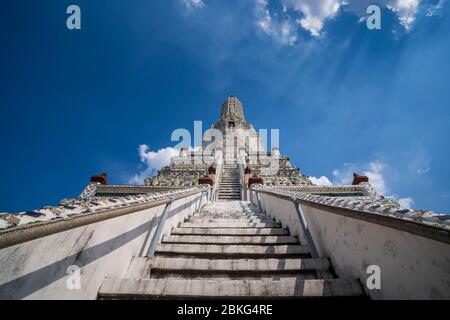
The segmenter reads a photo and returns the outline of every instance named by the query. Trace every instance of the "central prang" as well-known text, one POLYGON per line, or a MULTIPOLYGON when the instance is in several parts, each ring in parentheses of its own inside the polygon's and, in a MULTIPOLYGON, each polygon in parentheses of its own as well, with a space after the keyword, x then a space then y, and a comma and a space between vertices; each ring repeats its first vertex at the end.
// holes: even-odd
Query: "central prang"
POLYGON ((238 127, 244 124, 245 122, 242 104, 235 96, 232 95, 226 99, 222 105, 220 123, 224 127, 238 127))

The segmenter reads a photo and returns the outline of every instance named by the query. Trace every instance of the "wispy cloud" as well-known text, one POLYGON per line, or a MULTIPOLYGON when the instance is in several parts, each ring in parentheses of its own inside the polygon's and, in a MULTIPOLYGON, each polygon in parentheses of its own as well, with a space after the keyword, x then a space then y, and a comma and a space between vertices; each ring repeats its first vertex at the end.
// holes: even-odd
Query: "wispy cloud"
POLYGON ((309 178, 313 184, 321 186, 328 186, 332 185, 332 183, 327 177, 323 176, 322 176, 318 178, 316 177, 309 177, 309 178))
POLYGON ((420 0, 391 0, 386 3, 387 8, 396 13, 399 19, 400 23, 404 26, 406 30, 410 30, 412 27, 419 9, 420 0))
MULTIPOLYGON (((310 177, 310 180, 317 185, 348 185, 352 183, 353 173, 356 173, 365 175, 369 178, 369 182, 378 193, 390 197, 395 197, 391 195, 392 193, 391 188, 388 186, 387 177, 394 173, 388 164, 376 160, 365 164, 345 163, 341 168, 333 170, 331 179, 322 175, 320 178, 310 177)), ((403 198, 399 198, 398 201, 401 207, 410 209, 414 204, 414 200, 410 197, 403 198)))
POLYGON ((402 209, 412 209, 412 208, 414 205, 414 200, 412 198, 408 197, 406 198, 404 198, 398 199, 398 203, 399 203, 402 209))
POLYGON ((176 156, 180 153, 177 149, 169 147, 163 148, 156 151, 151 151, 147 144, 141 144, 138 149, 140 160, 146 167, 127 181, 131 184, 143 184, 145 179, 156 175, 158 170, 165 166, 169 165, 172 157, 176 156))
POLYGON ((353 173, 362 174, 368 176, 370 182, 374 189, 381 194, 385 194, 389 192, 389 189, 386 184, 385 180, 385 176, 389 170, 389 166, 377 160, 362 165, 353 163, 345 163, 342 168, 337 169, 333 170, 332 174, 333 176, 332 180, 333 184, 351 184, 353 177, 353 173))
POLYGON ((346 1, 342 0, 281 0, 284 8, 293 10, 302 15, 297 20, 298 24, 304 29, 310 32, 312 36, 319 36, 324 26, 325 21, 335 17, 342 5, 346 4, 346 1))
POLYGON ((372 4, 376 4, 395 13, 398 18, 399 22, 407 32, 411 30, 420 11, 426 16, 432 16, 437 14, 442 7, 445 0, 440 0, 437 4, 431 5, 422 0, 273 0, 272 3, 280 5, 272 8, 269 4, 269 0, 254 0, 256 17, 258 27, 268 35, 283 43, 291 45, 297 40, 297 29, 301 28, 309 32, 312 37, 318 37, 323 35, 324 26, 327 21, 335 18, 342 9, 359 17, 360 22, 365 20, 367 7, 372 4), (283 8, 278 10, 274 9, 279 7, 283 8))
MULTIPOLYGON (((276 41, 286 45, 293 45, 298 42, 299 38, 298 31, 301 29, 305 30, 313 37, 319 37, 323 35, 326 22, 336 18, 340 11, 352 13, 358 17, 359 22, 365 21, 367 14, 366 10, 368 6, 374 4, 391 11, 397 16, 399 24, 408 32, 412 29, 419 14, 430 17, 438 14, 446 0, 439 0, 436 4, 431 4, 427 1, 423 0, 253 0, 254 6, 254 19, 256 19, 256 25, 259 30, 276 41)), ((207 0, 181 0, 188 10, 205 7, 207 0)))
POLYGON ((200 8, 205 7, 203 0, 181 0, 188 9, 200 8))
POLYGON ((257 26, 262 32, 271 37, 278 42, 288 45, 294 45, 297 40, 297 33, 295 23, 292 22, 289 16, 285 15, 286 16, 280 18, 272 14, 269 9, 267 0, 255 0, 255 10, 256 22, 257 26))

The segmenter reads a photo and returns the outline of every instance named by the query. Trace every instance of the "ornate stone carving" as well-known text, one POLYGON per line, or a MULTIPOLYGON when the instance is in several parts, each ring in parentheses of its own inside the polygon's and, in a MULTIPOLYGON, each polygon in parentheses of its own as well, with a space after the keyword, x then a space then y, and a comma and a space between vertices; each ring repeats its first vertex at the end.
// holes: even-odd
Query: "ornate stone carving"
POLYGON ((222 106, 220 122, 228 124, 230 122, 235 122, 244 123, 245 119, 244 120, 243 108, 241 103, 236 97, 232 96, 229 96, 224 102, 222 106))

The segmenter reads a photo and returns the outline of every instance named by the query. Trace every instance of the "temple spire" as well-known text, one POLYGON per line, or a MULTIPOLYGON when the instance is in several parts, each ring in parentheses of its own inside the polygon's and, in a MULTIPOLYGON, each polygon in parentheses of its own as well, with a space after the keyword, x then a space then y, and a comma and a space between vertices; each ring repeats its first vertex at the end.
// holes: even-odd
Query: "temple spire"
POLYGON ((236 96, 230 95, 223 103, 222 105, 220 121, 223 124, 230 124, 234 125, 237 124, 243 124, 245 121, 242 104, 236 96))

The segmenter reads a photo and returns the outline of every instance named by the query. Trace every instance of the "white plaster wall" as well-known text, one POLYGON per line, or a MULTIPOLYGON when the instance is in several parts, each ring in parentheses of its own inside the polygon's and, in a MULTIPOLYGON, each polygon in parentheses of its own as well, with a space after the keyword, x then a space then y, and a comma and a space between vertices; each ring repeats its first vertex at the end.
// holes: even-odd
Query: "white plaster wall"
MULTIPOLYGON (((133 256, 145 255, 165 205, 106 220, 44 237, 6 248, 0 250, 0 299, 95 299, 99 288, 105 277, 124 277, 133 256), (71 265, 78 265, 81 269, 81 290, 69 290, 66 284, 68 279, 67 268, 71 265)), ((165 230, 169 230, 173 226, 194 212, 200 193, 177 201, 172 206, 165 230)))
POLYGON ((307 243, 302 231, 301 225, 296 213, 295 208, 293 203, 289 201, 284 201, 276 197, 264 194, 260 194, 260 198, 262 207, 266 214, 275 219, 276 221, 281 223, 284 228, 288 228, 292 236, 297 236, 299 240, 302 245, 306 245, 307 243))
MULTIPOLYGON (((329 257, 338 276, 344 278, 356 278, 360 280, 369 296, 374 299, 450 299, 450 245, 407 232, 354 218, 346 217, 324 210, 302 205, 303 212, 320 257, 329 257), (365 284, 368 276, 367 269, 368 265, 378 265, 381 270, 381 289, 368 290, 365 284)), ((261 194, 262 204, 265 211, 290 229, 293 234, 297 235, 303 233, 294 207, 290 201, 273 197, 265 194, 261 194)))

